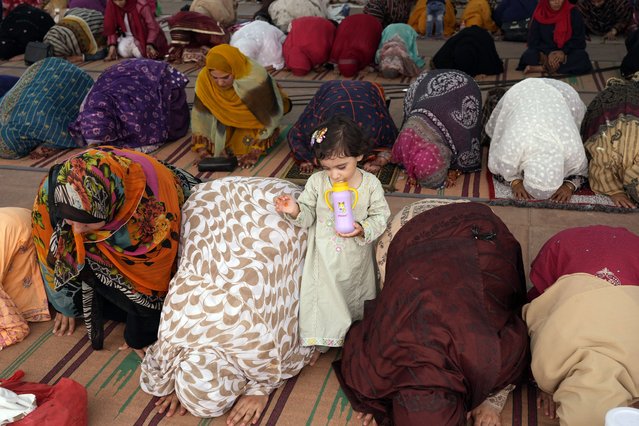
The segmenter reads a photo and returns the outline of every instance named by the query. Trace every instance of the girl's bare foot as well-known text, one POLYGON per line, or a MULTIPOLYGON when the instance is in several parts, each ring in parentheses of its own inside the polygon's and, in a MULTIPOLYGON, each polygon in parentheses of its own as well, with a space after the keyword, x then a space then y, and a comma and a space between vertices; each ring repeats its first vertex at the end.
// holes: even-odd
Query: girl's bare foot
POLYGON ((48 147, 43 146, 39 146, 33 150, 29 153, 29 157, 32 159, 41 159, 46 158, 52 156, 61 151, 61 149, 59 149, 48 147))
POLYGON ((238 161, 240 168, 248 168, 252 167, 256 164, 260 157, 263 151, 257 150, 253 150, 248 153, 239 157, 238 161))
POLYGON ((557 405, 553 399, 552 395, 545 392, 538 388, 537 391, 538 392, 537 397, 537 409, 543 409, 545 415, 552 419, 556 419, 556 413, 557 405))
POLYGON ((486 400, 474 409, 467 413, 467 419, 471 419, 473 425, 478 426, 501 426, 501 419, 500 412, 492 405, 486 400))
POLYGON ((356 417, 357 419, 362 421, 362 425, 365 426, 376 426, 377 424, 371 413, 366 414, 361 412, 355 412, 357 413, 356 417))
POLYGON ((309 363, 310 366, 314 366, 318 360, 321 354, 321 353, 319 350, 315 349, 309 362, 309 363))
POLYGON ((314 168, 314 167, 313 163, 306 161, 299 164, 299 169, 301 173, 306 174, 310 174, 313 172, 314 168))
POLYGON ((230 412, 226 422, 227 426, 256 424, 260 417, 268 401, 268 395, 242 395, 237 401, 230 412))

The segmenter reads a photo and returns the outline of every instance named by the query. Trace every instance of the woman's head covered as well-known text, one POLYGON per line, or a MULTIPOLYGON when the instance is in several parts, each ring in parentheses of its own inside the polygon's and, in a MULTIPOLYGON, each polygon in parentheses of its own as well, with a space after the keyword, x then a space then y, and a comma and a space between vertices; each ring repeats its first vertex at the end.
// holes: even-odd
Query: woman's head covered
POLYGON ((410 117, 403 126, 393 147, 393 161, 404 165, 409 176, 427 188, 438 188, 444 184, 452 157, 452 153, 449 147, 439 141, 435 134, 422 119, 415 117, 410 117))
POLYGON ((343 157, 356 157, 367 154, 370 150, 370 141, 358 124, 354 122, 351 118, 339 114, 331 117, 318 126, 312 135, 310 143, 315 157, 319 160, 343 157))
POLYGON ((93 158, 86 154, 77 158, 71 159, 64 163, 58 175, 54 191, 54 200, 59 216, 62 218, 82 223, 95 223, 103 221, 109 221, 114 215, 114 211, 124 202, 124 193, 119 194, 111 188, 122 188, 118 177, 107 163, 103 163, 97 158, 93 158))
POLYGON ((206 57, 206 67, 209 71, 216 70, 232 75, 235 79, 239 79, 247 75, 250 71, 250 64, 248 59, 238 48, 225 44, 221 44, 210 49, 206 57))
POLYGON ((544 156, 543 161, 524 161, 522 166, 523 170, 523 184, 525 189, 533 198, 542 200, 550 198, 564 182, 564 160, 561 152, 556 155, 550 156, 544 156))

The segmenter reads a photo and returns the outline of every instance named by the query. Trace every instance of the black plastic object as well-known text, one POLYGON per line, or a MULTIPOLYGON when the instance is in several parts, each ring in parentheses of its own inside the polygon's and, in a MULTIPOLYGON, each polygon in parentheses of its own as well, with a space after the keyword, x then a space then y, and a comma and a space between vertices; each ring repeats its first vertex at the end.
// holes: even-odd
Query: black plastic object
POLYGON ((198 165, 198 172, 207 172, 224 171, 229 172, 235 170, 238 166, 237 157, 233 156, 228 157, 211 157, 205 158, 200 161, 198 165))

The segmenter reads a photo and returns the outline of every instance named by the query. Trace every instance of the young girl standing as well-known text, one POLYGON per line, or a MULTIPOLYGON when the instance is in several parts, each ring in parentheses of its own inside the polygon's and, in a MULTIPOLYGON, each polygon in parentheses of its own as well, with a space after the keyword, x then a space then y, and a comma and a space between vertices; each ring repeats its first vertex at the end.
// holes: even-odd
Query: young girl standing
POLYGON ((285 194, 276 198, 276 211, 283 213, 294 223, 309 230, 308 245, 303 274, 300 297, 300 334, 303 346, 318 346, 319 352, 325 352, 330 347, 341 347, 351 323, 362 318, 364 301, 375 298, 376 288, 372 244, 385 229, 390 213, 380 181, 372 174, 357 168, 357 164, 368 151, 369 145, 358 125, 347 117, 337 115, 333 117, 320 126, 311 137, 312 150, 324 170, 312 175, 308 180, 304 190, 297 201, 285 194), (345 235, 335 232, 332 212, 325 201, 325 193, 336 182, 347 182, 349 187, 358 190, 358 200, 353 210, 354 231, 345 235))

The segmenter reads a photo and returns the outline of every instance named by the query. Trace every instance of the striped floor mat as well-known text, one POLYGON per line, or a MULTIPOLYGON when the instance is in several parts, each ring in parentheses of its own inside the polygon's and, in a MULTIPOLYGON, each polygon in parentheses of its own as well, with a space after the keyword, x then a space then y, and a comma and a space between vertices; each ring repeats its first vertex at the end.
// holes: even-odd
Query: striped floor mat
MULTIPOLYGON (((90 425, 158 425, 225 426, 226 415, 216 419, 200 419, 189 415, 166 418, 158 413, 154 405, 157 399, 143 392, 138 386, 140 358, 131 350, 119 351, 118 347, 123 343, 123 324, 106 322, 104 350, 94 351, 81 327, 71 336, 57 337, 52 335, 52 322, 33 324, 31 334, 22 342, 4 349, 0 358, 0 378, 10 377, 16 370, 24 370, 26 381, 53 384, 62 377, 71 378, 86 387, 88 393, 90 425)), ((306 368, 296 377, 290 380, 270 396, 267 408, 259 422, 260 425, 359 425, 330 365, 339 355, 339 351, 332 350, 320 357, 315 366, 306 368)), ((535 390, 526 386, 518 388, 512 393, 502 414, 502 424, 515 426, 558 425, 556 421, 547 420, 535 407, 535 390)))

